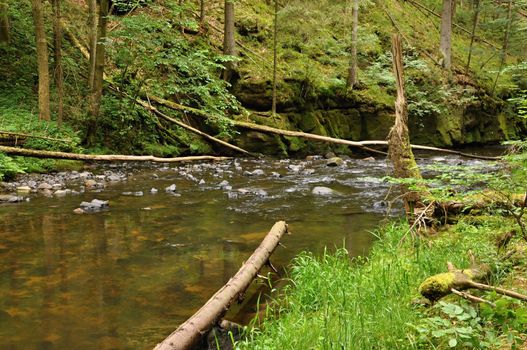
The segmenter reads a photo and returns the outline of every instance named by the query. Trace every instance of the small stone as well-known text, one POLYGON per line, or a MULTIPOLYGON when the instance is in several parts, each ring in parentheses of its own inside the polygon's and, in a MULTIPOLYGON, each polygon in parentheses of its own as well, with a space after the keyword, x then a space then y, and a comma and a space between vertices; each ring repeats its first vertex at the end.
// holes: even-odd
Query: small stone
POLYGON ((84 182, 84 186, 87 188, 93 188, 98 187, 98 185, 97 181, 93 180, 94 179, 89 179, 84 182))
POLYGON ((272 172, 271 175, 271 177, 276 178, 280 178, 281 176, 280 174, 276 172, 272 172))
POLYGON ((44 182, 40 184, 39 184, 37 188, 39 191, 46 190, 51 190, 52 188, 52 186, 48 183, 44 182))
POLYGON ((153 194, 157 194, 158 193, 158 189, 154 188, 151 188, 150 193, 153 194))
POLYGON ((204 179, 201 179, 198 184, 201 185, 205 185, 205 183, 206 183, 204 179))
POLYGON ((261 169, 255 169, 252 173, 253 176, 261 176, 265 175, 265 172, 261 169))
POLYGON ((85 212, 84 210, 80 208, 77 208, 73 210, 73 213, 76 214, 84 214, 85 212))
POLYGON ((364 161, 372 162, 375 162, 375 158, 373 157, 368 157, 361 159, 364 161))
POLYGON ((267 197, 268 195, 268 194, 265 190, 261 189, 255 191, 255 195, 259 197, 267 197))
POLYGON ((63 197, 71 193, 71 190, 67 189, 65 190, 56 190, 54 193, 55 196, 59 197, 63 197))
POLYGON ((335 158, 336 156, 337 155, 333 152, 329 152, 327 153, 323 156, 327 159, 335 158))
POLYGON ((221 182, 220 181, 219 187, 224 190, 228 190, 232 189, 232 186, 230 186, 229 182, 225 180, 221 182))
POLYGON ((311 175, 315 173, 315 169, 309 168, 308 169, 304 169, 302 172, 303 175, 311 175))
POLYGON ((169 193, 177 191, 176 190, 176 185, 174 184, 171 185, 165 188, 165 192, 169 193))
POLYGON ((112 182, 117 182, 121 181, 121 177, 117 175, 113 174, 106 177, 107 181, 112 182))
POLYGON ((149 207, 144 207, 146 208, 142 208, 142 210, 149 211, 150 211, 153 209, 149 207))
POLYGON ((322 186, 318 186, 314 188, 313 187, 312 194, 326 196, 334 194, 334 191, 331 189, 327 187, 322 186))
POLYGON ((31 188, 28 186, 21 186, 17 187, 17 192, 20 193, 29 193, 31 192, 31 188))
POLYGON ((338 157, 333 157, 329 159, 328 160, 326 164, 328 166, 334 167, 343 165, 344 162, 342 158, 338 157))
POLYGON ((84 212, 91 212, 98 211, 108 207, 110 202, 96 199, 94 199, 90 202, 83 202, 80 204, 80 208, 84 210, 84 212))
POLYGON ((59 183, 55 183, 57 184, 53 184, 52 187, 53 190, 58 190, 62 189, 63 185, 59 183))

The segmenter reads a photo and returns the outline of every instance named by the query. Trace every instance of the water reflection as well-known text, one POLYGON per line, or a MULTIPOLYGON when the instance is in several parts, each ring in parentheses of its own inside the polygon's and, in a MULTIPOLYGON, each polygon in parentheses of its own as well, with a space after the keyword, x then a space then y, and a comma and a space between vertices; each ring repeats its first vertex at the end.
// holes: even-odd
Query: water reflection
MULTIPOLYGON (((144 169, 135 172, 129 181, 108 187, 106 191, 52 199, 35 196, 30 202, 0 207, 0 349, 150 349, 194 312, 233 275, 258 244, 276 220, 287 219, 293 234, 284 238, 285 249, 280 247, 272 258, 278 268, 285 266, 295 254, 303 250, 320 252, 326 247, 346 247, 353 255, 366 254, 374 236, 367 232, 374 228, 383 217, 384 208, 376 208, 375 203, 383 200, 389 186, 377 180, 388 172, 384 159, 371 162, 350 159, 343 168, 328 168, 323 162, 277 161, 237 161, 218 164, 186 165, 171 169, 144 169), (71 213, 81 201, 94 199, 110 200, 110 211, 81 216, 71 213), (336 192, 330 196, 316 196, 311 193, 313 186, 328 186, 336 192), (178 198, 163 192, 164 187, 177 184, 178 198), (122 196, 125 191, 144 191, 144 197, 122 196), (248 176, 255 169, 264 170, 266 176, 248 176), (148 193, 153 186, 161 190, 155 195, 148 193), (219 185, 225 179, 233 189, 219 185)), ((255 284, 249 292, 245 304, 234 308, 231 316, 243 321, 252 313, 260 285, 255 284)))

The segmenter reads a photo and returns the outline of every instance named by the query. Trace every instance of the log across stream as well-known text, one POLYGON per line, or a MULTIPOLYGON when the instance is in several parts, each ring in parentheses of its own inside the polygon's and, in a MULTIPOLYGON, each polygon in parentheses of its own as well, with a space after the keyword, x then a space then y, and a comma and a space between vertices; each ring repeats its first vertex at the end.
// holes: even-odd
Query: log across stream
MULTIPOLYGON (((365 254, 375 238, 369 233, 385 215, 386 205, 383 201, 389 186, 380 180, 389 171, 383 156, 373 160, 348 159, 343 167, 327 167, 325 161, 233 159, 214 163, 134 164, 129 163, 107 164, 99 168, 89 168, 76 174, 66 173, 51 177, 32 175, 20 181, 33 186, 45 181, 61 183, 66 179, 66 188, 77 191, 86 175, 98 183, 117 174, 123 176, 121 181, 107 184, 105 189, 88 189, 83 193, 50 198, 31 193, 29 202, 0 205, 0 348, 17 348, 21 343, 28 347, 81 348, 153 348, 198 309, 226 282, 231 278, 259 244, 274 221, 286 219, 292 234, 283 238, 284 247, 278 247, 272 257, 273 264, 280 270, 300 251, 307 250, 319 253, 326 247, 346 247, 352 255, 365 254), (94 214, 75 215, 72 211, 81 203, 96 198, 110 201, 109 210, 94 214), (325 195, 323 191, 312 193, 316 186, 324 186, 334 191, 325 195), (168 194, 164 188, 176 184, 176 191, 168 194), (159 191, 154 194, 150 192, 153 187, 159 191)), ((254 315, 258 291, 265 291, 265 282, 257 281, 250 288, 242 305, 234 305, 227 318, 244 324, 254 315)), ((420 164, 443 163, 464 164, 470 167, 491 170, 486 162, 451 156, 418 158, 420 164)))

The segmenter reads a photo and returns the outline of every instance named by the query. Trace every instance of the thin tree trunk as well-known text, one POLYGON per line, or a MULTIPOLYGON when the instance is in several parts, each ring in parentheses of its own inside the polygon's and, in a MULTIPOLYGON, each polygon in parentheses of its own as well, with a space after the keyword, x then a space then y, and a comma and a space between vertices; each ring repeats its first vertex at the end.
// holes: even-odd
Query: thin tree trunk
POLYGON ((95 67, 93 88, 92 89, 90 99, 90 113, 91 119, 89 125, 87 139, 89 145, 92 145, 94 141, 93 139, 97 128, 97 120, 100 112, 100 108, 103 90, 105 61, 105 42, 107 34, 107 27, 109 8, 109 0, 101 0, 100 4, 96 51, 95 60, 95 67))
MULTIPOLYGON (((234 0, 225 0, 224 7, 224 36, 223 49, 225 55, 235 56, 237 55, 236 51, 235 36, 235 21, 234 4, 234 0)), ((233 77, 236 66, 236 62, 226 62, 225 67, 223 74, 223 80, 230 82, 233 77)))
POLYGON ((154 350, 183 350, 193 348, 199 341, 223 316, 231 304, 243 294, 257 275, 259 271, 269 260, 270 256, 278 245, 280 240, 284 234, 288 232, 288 226, 283 220, 275 223, 260 245, 232 278, 206 302, 204 306, 200 309, 190 318, 164 340, 156 346, 154 350))
MULTIPOLYGON (((407 102, 405 96, 404 89, 402 48, 400 35, 394 34, 392 38, 392 45, 393 67, 396 83, 397 95, 395 105, 395 122, 388 136, 389 152, 389 157, 393 164, 394 168, 394 175, 398 178, 421 179, 421 175, 418 168, 412 151, 409 137, 408 124, 407 102)), ((415 206, 418 202, 420 198, 420 194, 415 191, 410 191, 406 188, 403 188, 403 196, 406 212, 408 217, 413 216, 415 206)))
POLYGON ((347 82, 347 90, 353 89, 357 82, 357 72, 358 68, 357 57, 357 45, 358 23, 359 0, 353 0, 352 13, 352 30, 351 53, 351 57, 347 82))
POLYGON ((492 88, 491 95, 494 95, 496 87, 504 65, 505 65, 507 56, 507 52, 509 44, 509 40, 510 32, 513 20, 512 18, 512 14, 513 0, 509 0, 508 7, 507 19, 507 23, 504 35, 503 44, 501 54, 501 58, 499 67, 497 75, 492 88))
POLYGON ((274 23, 273 46, 273 79, 272 102, 272 114, 273 118, 276 114, 277 96, 277 57, 278 23, 278 0, 274 0, 274 23))
POLYGON ((156 157, 150 155, 146 156, 118 155, 101 155, 81 154, 61 152, 48 151, 28 149, 20 148, 16 147, 0 146, 0 151, 6 154, 29 157, 42 158, 76 160, 87 161, 143 161, 165 163, 170 163, 190 161, 199 161, 208 160, 221 161, 231 159, 230 157, 198 156, 165 158, 156 157))
POLYGON ((205 23, 206 9, 205 0, 200 0, 200 27, 203 28, 205 23))
POLYGON ((93 89, 95 76, 95 66, 97 46, 97 29, 98 25, 97 20, 97 0, 88 0, 89 16, 88 15, 89 38, 89 65, 88 84, 90 91, 93 89))
POLYGON ((10 39, 10 24, 8 14, 8 5, 4 3, 0 3, 0 43, 9 43, 10 39))
POLYGON ((466 68, 467 72, 469 71, 471 62, 473 45, 475 38, 475 34, 479 19, 480 1, 481 0, 475 0, 475 4, 473 24, 471 36, 471 40, 469 48, 469 52, 467 64, 466 68))
POLYGON ((443 67, 447 70, 451 70, 451 48, 452 26, 452 0, 443 0, 443 5, 441 17, 441 24, 440 47, 440 51, 442 56, 443 62, 443 67))
POLYGON ((62 33, 60 21, 61 21, 61 7, 60 0, 52 0, 52 4, 54 13, 53 21, 54 41, 55 49, 54 53, 55 65, 55 79, 57 90, 58 97, 57 116, 57 122, 60 128, 62 124, 63 118, 63 99, 64 95, 63 88, 63 78, 62 55, 62 33))
POLYGON ((32 0, 32 9, 35 31, 37 53, 38 69, 39 87, 38 91, 39 107, 39 120, 50 120, 50 99, 49 76, 48 51, 46 36, 44 25, 44 19, 41 0, 32 0))

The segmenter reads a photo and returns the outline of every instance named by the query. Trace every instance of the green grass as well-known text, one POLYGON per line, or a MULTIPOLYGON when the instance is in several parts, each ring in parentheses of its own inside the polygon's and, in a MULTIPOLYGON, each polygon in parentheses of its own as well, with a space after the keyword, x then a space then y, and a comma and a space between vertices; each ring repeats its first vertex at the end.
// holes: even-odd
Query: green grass
MULTIPOLYGON (((350 259, 345 249, 332 253, 327 252, 319 259, 305 252, 295 259, 291 271, 291 282, 277 302, 268 311, 269 317, 263 322, 262 327, 248 332, 248 339, 237 346, 242 349, 398 349, 441 348, 441 338, 426 338, 426 344, 414 328, 431 312, 412 302, 418 297, 418 286, 428 276, 445 271, 448 260, 458 267, 469 267, 468 250, 472 251, 479 262, 489 264, 499 278, 504 267, 497 263, 497 252, 493 243, 495 235, 510 230, 512 223, 502 218, 485 217, 484 219, 465 219, 439 238, 416 241, 407 240, 399 245, 408 228, 406 224, 392 224, 379 231, 379 239, 375 244, 368 258, 350 259)), ((486 334, 484 328, 480 330, 474 329, 474 341, 482 341, 486 334)))

